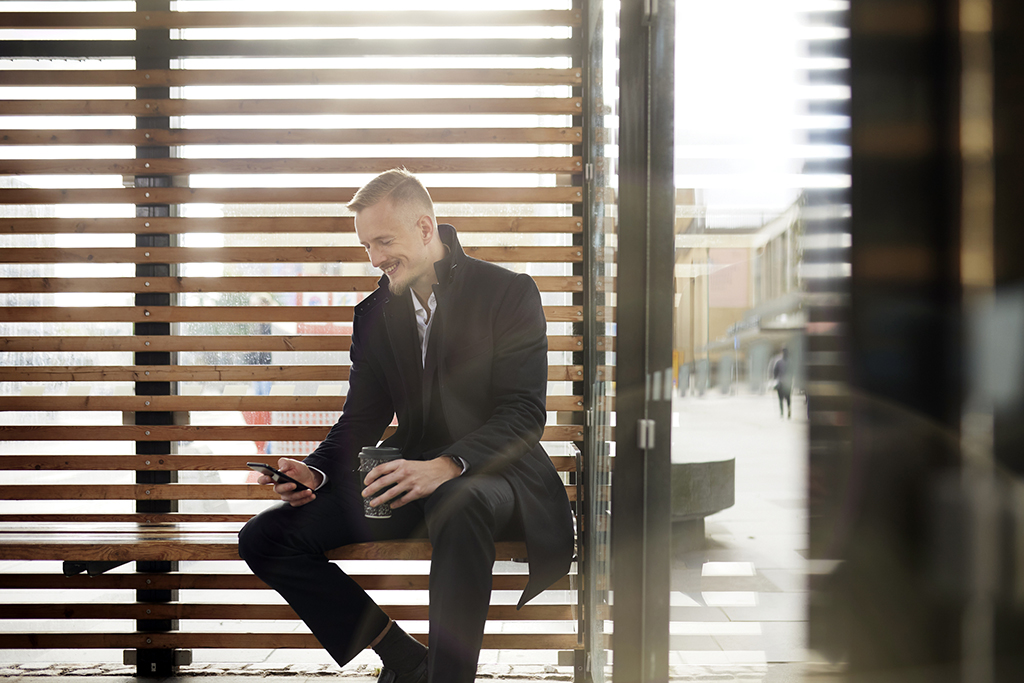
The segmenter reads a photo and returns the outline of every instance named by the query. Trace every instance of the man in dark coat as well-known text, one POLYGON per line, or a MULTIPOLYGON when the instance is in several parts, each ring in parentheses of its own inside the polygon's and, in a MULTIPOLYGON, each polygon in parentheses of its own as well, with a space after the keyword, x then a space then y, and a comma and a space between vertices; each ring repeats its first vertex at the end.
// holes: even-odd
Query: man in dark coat
POLYGON ((451 225, 437 225, 429 195, 418 179, 401 169, 380 174, 357 193, 348 206, 355 212, 356 232, 373 265, 384 272, 377 290, 355 308, 348 393, 342 416, 319 447, 302 462, 281 458, 279 469, 310 488, 298 493, 290 482, 274 486, 284 502, 253 518, 240 533, 239 552, 257 575, 282 594, 338 663, 344 664, 369 644, 382 658, 381 683, 470 683, 474 680, 490 596, 495 540, 526 540, 531 577, 519 603, 520 607, 567 572, 573 556, 572 516, 564 485, 540 444, 546 418, 547 349, 546 326, 539 293, 533 279, 466 256, 451 225), (425 536, 431 540, 429 651, 399 628, 350 577, 324 556, 325 551, 348 543, 425 536), (380 465, 364 477, 356 471, 359 449, 377 444, 397 413, 398 430, 381 445, 399 448, 403 458, 380 465), (363 513, 363 497, 391 504, 391 518, 370 520, 363 513))

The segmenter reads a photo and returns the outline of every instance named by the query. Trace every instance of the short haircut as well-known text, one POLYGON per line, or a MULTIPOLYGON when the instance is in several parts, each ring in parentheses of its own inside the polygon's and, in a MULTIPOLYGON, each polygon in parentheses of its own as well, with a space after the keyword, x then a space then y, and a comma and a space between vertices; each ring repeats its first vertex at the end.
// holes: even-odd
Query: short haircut
POLYGON ((415 207, 428 212, 433 219, 434 215, 433 203, 427 190, 420 180, 403 168, 396 168, 384 172, 375 177, 358 190, 352 199, 347 205, 348 209, 356 213, 386 200, 390 201, 393 207, 415 207))

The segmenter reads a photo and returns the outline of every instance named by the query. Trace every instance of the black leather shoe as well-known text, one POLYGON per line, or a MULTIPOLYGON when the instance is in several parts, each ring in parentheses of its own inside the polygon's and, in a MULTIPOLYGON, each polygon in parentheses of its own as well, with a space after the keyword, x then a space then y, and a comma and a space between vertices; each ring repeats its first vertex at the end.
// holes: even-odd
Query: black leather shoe
POLYGON ((412 670, 400 675, 388 668, 382 668, 381 672, 376 683, 427 683, 428 678, 427 673, 427 659, 425 656, 421 663, 412 670))

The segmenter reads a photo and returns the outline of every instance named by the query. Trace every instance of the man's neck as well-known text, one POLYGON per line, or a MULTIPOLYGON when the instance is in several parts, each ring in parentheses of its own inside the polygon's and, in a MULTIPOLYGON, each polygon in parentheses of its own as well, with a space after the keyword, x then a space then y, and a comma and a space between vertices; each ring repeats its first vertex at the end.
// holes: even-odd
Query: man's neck
POLYGON ((415 287, 411 288, 414 295, 419 301, 423 308, 429 312, 430 308, 428 302, 432 292, 432 284, 424 291, 415 287))
POLYGON ((429 310, 428 301, 433 292, 433 285, 438 283, 436 272, 436 264, 445 259, 450 252, 449 247, 441 242, 438 235, 436 235, 437 239, 435 243, 440 247, 435 252, 429 279, 425 278, 420 282, 413 283, 410 288, 423 306, 429 310))

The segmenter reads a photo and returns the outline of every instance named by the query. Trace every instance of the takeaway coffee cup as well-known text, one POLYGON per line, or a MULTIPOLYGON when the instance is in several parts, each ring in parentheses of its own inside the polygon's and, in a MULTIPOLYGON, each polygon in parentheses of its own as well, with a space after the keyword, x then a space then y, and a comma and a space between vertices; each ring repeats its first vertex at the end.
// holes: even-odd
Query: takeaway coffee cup
MULTIPOLYGON (((379 465, 389 461, 398 459, 402 457, 401 450, 391 447, 363 447, 359 454, 359 471, 363 480, 367 473, 379 465)), ((372 519, 383 519, 391 517, 391 511, 390 504, 386 502, 376 506, 369 505, 373 499, 363 498, 365 517, 372 519)), ((385 488, 376 495, 379 495, 389 489, 385 488)))

